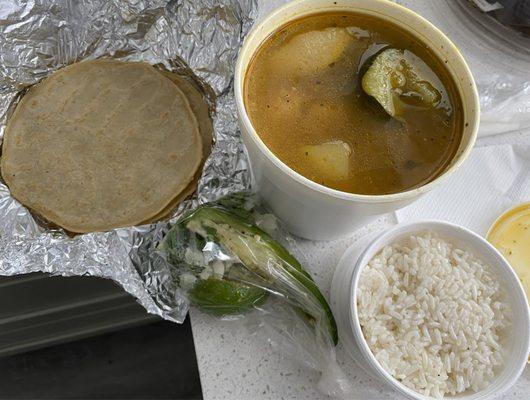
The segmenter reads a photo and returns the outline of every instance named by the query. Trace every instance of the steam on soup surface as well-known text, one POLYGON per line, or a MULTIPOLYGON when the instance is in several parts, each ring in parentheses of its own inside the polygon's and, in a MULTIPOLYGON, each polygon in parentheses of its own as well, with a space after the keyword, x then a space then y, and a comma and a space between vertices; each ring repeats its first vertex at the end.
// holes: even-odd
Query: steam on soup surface
POLYGON ((411 189, 430 181, 443 171, 454 155, 460 141, 462 123, 458 96, 451 80, 443 65, 426 47, 411 36, 385 21, 352 13, 340 14, 329 13, 311 16, 293 22, 276 32, 263 43, 248 67, 244 88, 245 106, 255 130, 269 149, 287 165, 307 178, 333 189, 360 194, 389 194, 411 189), (391 96, 399 113, 388 115, 388 104, 383 103, 380 96, 371 97, 363 91, 363 86, 378 90, 381 85, 382 96, 391 96), (371 65, 375 67, 368 76, 371 80, 366 84, 362 78, 371 65))

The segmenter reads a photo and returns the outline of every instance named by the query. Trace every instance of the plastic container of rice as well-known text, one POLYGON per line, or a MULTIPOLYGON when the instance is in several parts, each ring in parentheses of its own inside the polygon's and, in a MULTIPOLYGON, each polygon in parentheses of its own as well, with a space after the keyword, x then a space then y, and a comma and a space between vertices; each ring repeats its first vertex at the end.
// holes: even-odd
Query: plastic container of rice
POLYGON ((440 221, 429 221, 398 225, 378 236, 353 245, 343 256, 335 272, 331 292, 331 303, 338 321, 340 338, 350 355, 368 372, 410 399, 454 398, 470 400, 485 399, 505 391, 514 384, 524 369, 530 350, 530 318, 527 300, 519 279, 504 257, 482 237, 460 226, 440 221))

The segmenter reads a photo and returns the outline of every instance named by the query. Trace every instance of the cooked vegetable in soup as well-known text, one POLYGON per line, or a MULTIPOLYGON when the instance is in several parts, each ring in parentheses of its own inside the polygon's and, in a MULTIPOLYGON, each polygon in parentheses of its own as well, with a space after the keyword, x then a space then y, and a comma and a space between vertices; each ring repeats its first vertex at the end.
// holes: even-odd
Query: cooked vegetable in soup
POLYGON ((387 194, 409 190, 431 181, 445 169, 455 154, 461 138, 462 121, 458 95, 444 63, 419 41, 390 23, 376 18, 350 13, 341 14, 327 13, 308 17, 292 22, 269 37, 258 50, 247 71, 244 92, 246 110, 255 129, 268 148, 288 166, 309 179, 333 189, 360 194, 387 194))

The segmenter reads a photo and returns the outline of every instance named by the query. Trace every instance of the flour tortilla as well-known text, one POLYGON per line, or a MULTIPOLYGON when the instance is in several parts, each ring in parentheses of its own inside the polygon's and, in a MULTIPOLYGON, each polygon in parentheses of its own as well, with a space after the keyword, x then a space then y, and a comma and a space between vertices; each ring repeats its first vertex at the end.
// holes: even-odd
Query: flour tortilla
POLYGON ((29 90, 17 107, 6 128, 1 163, 2 176, 16 199, 48 220, 72 232, 80 233, 107 230, 119 227, 136 225, 160 214, 186 189, 194 178, 203 158, 203 143, 196 118, 186 97, 176 84, 145 63, 128 63, 111 60, 98 60, 75 64, 60 70, 29 90))

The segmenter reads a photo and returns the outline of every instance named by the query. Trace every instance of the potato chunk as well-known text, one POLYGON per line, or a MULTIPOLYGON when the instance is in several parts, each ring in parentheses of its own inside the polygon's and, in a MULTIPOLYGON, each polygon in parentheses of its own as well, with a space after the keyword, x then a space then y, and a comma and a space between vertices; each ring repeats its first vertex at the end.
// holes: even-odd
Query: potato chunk
POLYGON ((297 35, 281 47, 277 51, 272 62, 274 67, 280 71, 292 74, 305 75, 314 74, 336 62, 340 59, 346 49, 355 39, 346 28, 331 27, 322 30, 305 32, 297 35))
POLYGON ((307 145, 302 147, 302 150, 314 169, 319 171, 320 174, 331 180, 343 180, 348 178, 350 170, 350 157, 352 153, 349 145, 342 141, 338 140, 317 145, 307 145))

